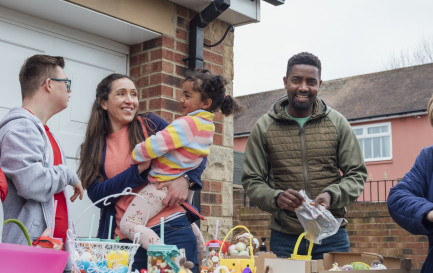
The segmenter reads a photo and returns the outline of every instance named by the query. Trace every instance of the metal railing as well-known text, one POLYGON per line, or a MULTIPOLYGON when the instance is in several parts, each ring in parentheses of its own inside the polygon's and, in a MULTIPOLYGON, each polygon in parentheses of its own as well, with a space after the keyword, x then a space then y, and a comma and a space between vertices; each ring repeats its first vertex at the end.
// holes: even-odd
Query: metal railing
MULTIPOLYGON (((386 202, 389 195, 390 189, 397 184, 399 180, 367 180, 363 191, 359 198, 354 202, 361 203, 369 203, 386 202)), ((257 207, 254 203, 249 200, 245 192, 244 191, 243 198, 243 203, 244 207, 257 207)))
POLYGON ((375 202, 386 202, 389 195, 389 192, 391 188, 397 184, 399 180, 367 180, 363 191, 361 195, 357 200, 356 202, 372 203, 375 202))

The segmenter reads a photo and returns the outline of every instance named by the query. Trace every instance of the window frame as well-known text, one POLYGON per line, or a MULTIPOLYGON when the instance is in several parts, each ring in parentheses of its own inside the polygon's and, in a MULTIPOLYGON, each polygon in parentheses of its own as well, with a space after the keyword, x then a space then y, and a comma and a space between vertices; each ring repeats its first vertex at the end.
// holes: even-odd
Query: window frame
POLYGON ((364 134, 360 135, 356 135, 356 132, 355 134, 360 144, 364 159, 365 162, 369 162, 382 161, 392 160, 392 131, 391 122, 384 122, 380 123, 374 123, 362 125, 355 126, 351 126, 354 131, 358 129, 362 129, 364 134), (384 136, 389 136, 389 156, 385 157, 374 157, 366 159, 365 156, 364 149, 365 149, 361 144, 361 140, 374 138, 375 137, 382 137, 384 136), (367 131, 368 131, 369 128, 377 127, 381 127, 382 126, 387 126, 388 128, 388 132, 386 133, 379 133, 368 135, 367 131))

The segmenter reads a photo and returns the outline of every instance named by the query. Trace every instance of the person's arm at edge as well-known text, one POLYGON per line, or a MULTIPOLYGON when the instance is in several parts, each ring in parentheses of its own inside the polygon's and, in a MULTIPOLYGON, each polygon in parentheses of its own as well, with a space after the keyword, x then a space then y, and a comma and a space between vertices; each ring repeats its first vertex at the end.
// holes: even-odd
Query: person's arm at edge
POLYGON ((62 164, 56 166, 46 167, 43 166, 45 152, 43 136, 37 127, 29 121, 23 121, 30 124, 24 128, 20 125, 16 130, 12 124, 10 124, 11 128, 4 136, 2 140, 2 155, 0 160, 3 171, 10 178, 17 190, 17 193, 24 198, 34 200, 40 202, 46 202, 55 194, 64 190, 67 185, 76 186, 79 180, 75 172, 72 171, 62 164))
POLYGON ((360 146, 355 134, 349 123, 341 114, 336 114, 337 117, 335 125, 339 135, 339 144, 337 158, 342 175, 341 180, 337 183, 332 184, 322 190, 322 194, 326 192, 330 194, 332 202, 330 205, 330 209, 341 208, 355 201, 361 194, 363 190, 367 176, 367 171, 360 146))
POLYGON ((433 223, 427 220, 427 214, 433 210, 433 203, 425 198, 426 194, 431 186, 433 167, 432 149, 426 151, 426 148, 421 151, 410 171, 406 173, 402 180, 395 185, 390 191, 387 202, 389 213, 396 222, 398 224, 405 229, 414 234, 426 235, 428 236, 433 233, 433 223))
POLYGON ((246 146, 243 167, 242 184, 251 201, 253 202, 261 209, 268 212, 274 212, 278 210, 275 200, 278 194, 283 192, 282 190, 278 190, 271 188, 267 181, 267 177, 270 171, 268 153, 266 148, 267 144, 265 139, 267 130, 271 121, 269 116, 265 115, 256 122, 251 132, 246 146))

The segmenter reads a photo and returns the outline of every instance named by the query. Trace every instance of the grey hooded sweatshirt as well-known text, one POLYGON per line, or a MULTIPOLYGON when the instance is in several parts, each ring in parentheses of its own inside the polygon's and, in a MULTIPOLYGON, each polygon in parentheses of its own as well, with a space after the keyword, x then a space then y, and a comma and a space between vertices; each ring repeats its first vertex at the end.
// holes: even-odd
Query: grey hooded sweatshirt
MULTIPOLYGON (((50 142, 41 121, 35 116, 25 109, 16 107, 12 109, 3 119, 0 123, 0 165, 7 178, 9 190, 7 197, 3 205, 5 219, 18 219, 25 225, 32 240, 36 239, 47 227, 51 226, 54 210, 54 194, 64 191, 67 185, 75 186, 78 182, 77 174, 68 169, 64 164, 53 166, 53 153, 50 142)), ((3 243, 28 244, 21 230, 15 224, 7 224, 3 229, 3 243)), ((72 230, 72 222, 69 216, 70 201, 66 196, 68 211, 68 227, 72 230)), ((71 265, 70 259, 65 269, 70 271, 71 265)), ((62 151, 62 162, 66 162, 62 151)), ((67 250, 69 242, 64 242, 67 250)))

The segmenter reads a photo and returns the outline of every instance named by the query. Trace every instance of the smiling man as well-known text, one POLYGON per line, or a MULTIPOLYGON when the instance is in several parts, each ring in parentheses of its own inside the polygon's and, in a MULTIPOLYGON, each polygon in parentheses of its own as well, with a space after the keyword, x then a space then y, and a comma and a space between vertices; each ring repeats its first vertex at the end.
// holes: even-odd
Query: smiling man
MULTIPOLYGON (((348 121, 339 113, 325 104, 318 96, 321 83, 321 61, 311 53, 302 52, 289 58, 286 75, 283 79, 287 95, 278 100, 269 111, 257 121, 250 134, 246 148, 243 169, 242 184, 251 201, 263 210, 272 213, 270 224, 271 234, 270 246, 272 251, 279 257, 290 257, 299 236, 304 230, 294 211, 302 204, 303 198, 299 191, 303 189, 315 205, 321 204, 337 218, 344 218, 345 206, 357 199, 363 190, 367 173, 359 143, 348 121)), ((323 240, 321 245, 314 245, 312 255, 314 259, 321 259, 326 252, 349 252, 349 241, 346 229, 347 222, 343 221, 337 233, 323 240)), ((307 245, 304 239, 297 253, 306 255, 307 245)))

